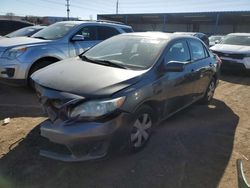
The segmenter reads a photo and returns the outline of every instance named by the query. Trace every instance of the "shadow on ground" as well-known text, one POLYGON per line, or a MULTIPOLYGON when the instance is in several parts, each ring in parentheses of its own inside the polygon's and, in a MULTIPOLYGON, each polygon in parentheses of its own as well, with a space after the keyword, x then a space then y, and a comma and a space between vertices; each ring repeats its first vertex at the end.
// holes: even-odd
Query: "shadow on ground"
POLYGON ((215 99, 212 104, 208 106, 204 106, 196 105, 183 111, 171 118, 163 122, 157 127, 155 132, 146 148, 142 151, 133 155, 121 154, 114 154, 108 159, 102 161, 98 161, 75 163, 64 163, 43 158, 38 155, 38 151, 40 147, 39 128, 37 127, 23 140, 12 150, 0 159, 0 186, 11 187, 33 188, 40 187, 58 187, 62 188, 71 187, 122 187, 148 187, 152 188, 173 187, 190 187, 194 188, 207 187, 217 187, 228 163, 232 152, 235 132, 239 117, 223 102, 215 99))
POLYGON ((38 99, 34 91, 26 87, 16 87, 4 85, 0 84, 0 120, 4 120, 3 119, 8 117, 12 118, 21 117, 39 117, 44 116, 44 114, 40 105, 38 101, 38 99))

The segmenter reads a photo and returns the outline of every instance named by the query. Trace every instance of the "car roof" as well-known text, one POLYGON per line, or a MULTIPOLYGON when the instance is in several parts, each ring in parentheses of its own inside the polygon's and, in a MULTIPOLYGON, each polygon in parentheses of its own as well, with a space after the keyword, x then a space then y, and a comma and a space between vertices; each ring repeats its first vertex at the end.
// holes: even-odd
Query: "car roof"
POLYGON ((230 35, 243 36, 250 36, 250 33, 229 33, 231 34, 227 34, 230 35))
POLYGON ((110 22, 106 21, 86 21, 78 20, 80 21, 76 20, 78 21, 66 21, 56 22, 59 23, 66 23, 78 25, 83 24, 87 24, 85 23, 92 24, 107 25, 111 25, 115 26, 124 27, 130 28, 132 27, 121 23, 110 22))
POLYGON ((121 35, 125 36, 123 35, 130 36, 135 36, 149 38, 153 38, 169 40, 176 39, 189 38, 196 39, 198 38, 190 35, 188 35, 182 34, 184 35, 172 33, 156 32, 136 32, 134 33, 125 33, 121 35))

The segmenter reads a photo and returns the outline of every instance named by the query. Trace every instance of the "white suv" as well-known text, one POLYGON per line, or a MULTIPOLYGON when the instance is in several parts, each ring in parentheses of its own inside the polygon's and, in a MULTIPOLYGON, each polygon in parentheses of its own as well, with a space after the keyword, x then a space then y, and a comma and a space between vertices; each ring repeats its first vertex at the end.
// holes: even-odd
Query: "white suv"
POLYGON ((231 33, 233 34, 229 34, 224 38, 222 40, 219 44, 217 44, 210 48, 213 52, 214 53, 218 55, 222 61, 221 70, 224 71, 239 71, 250 72, 250 33, 231 33))

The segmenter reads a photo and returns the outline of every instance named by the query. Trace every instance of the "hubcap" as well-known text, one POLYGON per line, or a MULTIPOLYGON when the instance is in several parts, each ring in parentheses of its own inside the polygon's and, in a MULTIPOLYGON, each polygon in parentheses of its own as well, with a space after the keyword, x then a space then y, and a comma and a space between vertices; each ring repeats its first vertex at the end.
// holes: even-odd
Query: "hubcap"
POLYGON ((212 98, 214 94, 215 88, 215 83, 213 82, 211 82, 209 86, 207 95, 208 97, 209 102, 212 98))
POLYGON ((136 119, 135 123, 134 123, 131 135, 131 141, 134 147, 138 148, 139 147, 140 147, 148 140, 150 132, 149 133, 151 126, 152 128, 152 122, 151 118, 149 114, 144 113, 136 119))

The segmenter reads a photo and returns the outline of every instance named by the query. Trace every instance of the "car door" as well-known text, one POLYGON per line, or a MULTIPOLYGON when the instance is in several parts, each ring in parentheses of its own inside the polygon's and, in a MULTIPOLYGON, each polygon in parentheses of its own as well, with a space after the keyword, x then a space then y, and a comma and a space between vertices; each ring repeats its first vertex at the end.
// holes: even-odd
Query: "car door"
POLYGON ((190 50, 190 52, 192 60, 192 67, 194 76, 192 77, 195 79, 194 96, 196 98, 201 97, 209 83, 213 64, 211 63, 212 59, 211 59, 207 50, 205 46, 198 40, 193 39, 189 39, 188 42, 190 50))
POLYGON ((193 91, 194 83, 191 58, 190 54, 186 40, 182 39, 174 42, 175 43, 171 44, 167 51, 166 50, 164 61, 167 62, 175 61, 180 62, 184 64, 184 71, 180 72, 164 72, 160 80, 160 82, 163 87, 162 97, 165 102, 164 109, 164 114, 167 115, 179 110, 186 105, 192 102, 193 98, 193 91))
POLYGON ((71 46, 70 51, 70 55, 71 57, 76 56, 82 53, 87 49, 95 45, 100 42, 97 37, 97 27, 95 26, 85 26, 81 28, 76 34, 71 37, 74 38, 74 36, 78 35, 83 37, 83 40, 75 41, 71 40, 70 42, 71 46))

